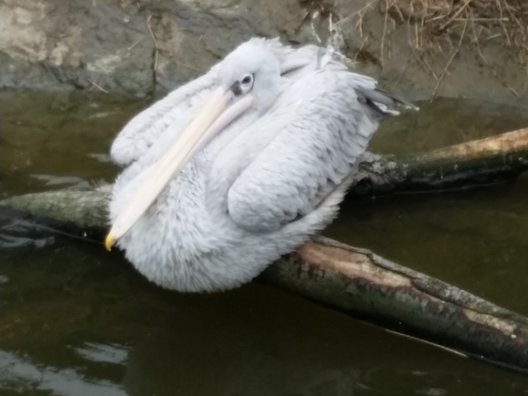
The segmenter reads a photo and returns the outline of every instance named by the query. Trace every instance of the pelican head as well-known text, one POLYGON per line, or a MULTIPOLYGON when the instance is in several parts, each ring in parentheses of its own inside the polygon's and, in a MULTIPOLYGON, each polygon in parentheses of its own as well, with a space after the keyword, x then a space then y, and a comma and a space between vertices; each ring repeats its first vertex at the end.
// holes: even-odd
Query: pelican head
POLYGON ((219 70, 218 77, 218 84, 228 95, 232 95, 234 100, 247 96, 251 97, 252 105, 254 109, 261 113, 268 109, 271 104, 275 101, 279 93, 280 87, 280 76, 281 72, 279 60, 271 50, 263 50, 262 46, 255 42, 250 41, 241 45, 234 51, 226 57, 219 70))
POLYGON ((128 231, 152 204, 173 176, 189 162, 193 156, 229 125, 250 112, 257 115, 264 113, 275 101, 280 92, 281 74, 280 60, 272 46, 262 45, 262 41, 252 40, 241 45, 226 57, 220 65, 217 76, 216 87, 193 119, 161 158, 148 169, 148 176, 116 218, 105 240, 106 247, 109 251, 116 241, 128 231))

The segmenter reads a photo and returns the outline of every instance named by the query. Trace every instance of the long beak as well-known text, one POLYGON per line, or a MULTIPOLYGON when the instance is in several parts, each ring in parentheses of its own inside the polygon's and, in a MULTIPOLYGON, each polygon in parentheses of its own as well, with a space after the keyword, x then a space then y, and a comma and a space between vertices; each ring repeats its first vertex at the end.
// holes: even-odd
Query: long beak
POLYGON ((122 211, 117 217, 105 239, 105 247, 109 251, 117 240, 129 230, 152 204, 173 176, 185 166, 195 153, 203 147, 218 133, 250 107, 253 101, 253 95, 246 95, 233 103, 234 98, 231 90, 217 88, 197 115, 177 138, 174 143, 163 156, 148 169, 145 181, 138 189, 122 211))

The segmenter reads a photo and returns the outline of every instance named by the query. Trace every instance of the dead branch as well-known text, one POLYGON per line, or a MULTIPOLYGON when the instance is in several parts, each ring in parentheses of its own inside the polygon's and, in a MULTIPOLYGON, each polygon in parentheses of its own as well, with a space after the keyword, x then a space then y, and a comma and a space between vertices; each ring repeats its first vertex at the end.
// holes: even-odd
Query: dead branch
MULTIPOLYGON (((528 318, 506 310, 456 287, 396 264, 373 253, 324 238, 316 238, 273 265, 264 273, 262 279, 270 283, 356 315, 360 315, 401 331, 499 364, 521 370, 528 370, 528 318)), ((360 173, 351 192, 357 194, 388 192, 410 189, 434 189, 492 180, 505 176, 512 177, 528 167, 528 128, 493 137, 452 146, 429 152, 402 157, 367 155, 360 165, 360 173)), ((10 214, 17 212, 82 237, 101 237, 107 226, 106 211, 109 185, 88 191, 66 190, 23 195, 0 201, 0 209, 10 214)))
POLYGON ((499 364, 522 370, 528 370, 528 318, 506 310, 454 286, 394 263, 367 250, 353 247, 325 238, 318 238, 302 246, 296 253, 282 259, 264 273, 264 279, 273 284, 314 300, 369 319, 405 333, 499 364))
POLYGON ((459 144, 423 153, 417 153, 400 156, 382 156, 371 154, 366 154, 359 165, 359 171, 354 178, 354 183, 349 193, 351 195, 376 195, 407 191, 437 191, 446 189, 463 188, 485 185, 514 178, 528 168, 528 127, 496 136, 459 144))

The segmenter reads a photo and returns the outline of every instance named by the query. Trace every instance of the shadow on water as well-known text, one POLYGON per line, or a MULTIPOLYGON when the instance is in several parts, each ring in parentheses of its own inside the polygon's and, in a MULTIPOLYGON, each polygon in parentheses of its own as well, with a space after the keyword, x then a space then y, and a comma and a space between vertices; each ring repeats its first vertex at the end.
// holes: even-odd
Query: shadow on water
MULTIPOLYGON (((390 333, 258 282, 231 292, 209 295, 183 295, 158 289, 136 274, 119 254, 106 254, 101 247, 46 234, 25 231, 6 219, 0 225, 0 395, 334 395, 528 395, 528 379, 390 333)), ((523 232, 526 207, 523 197, 528 185, 524 179, 514 185, 462 193, 397 197, 346 203, 339 219, 327 233, 357 245, 367 246, 398 261, 460 285, 528 315, 523 290, 528 270, 524 268, 528 247, 523 232)), ((0 190, 3 195, 74 186, 111 179, 117 170, 107 163, 106 150, 116 130, 141 104, 108 97, 67 95, 17 95, 2 93, 0 97, 0 117, 4 121, 0 137, 0 190)), ((382 130, 374 146, 378 150, 408 150, 458 141, 490 133, 498 124, 509 130, 524 122, 518 109, 501 108, 489 121, 488 130, 481 124, 471 132, 470 117, 459 103, 441 101, 423 112, 433 120, 452 116, 451 137, 441 137, 415 114, 405 122, 423 129, 410 132, 398 121, 382 130), (466 127, 456 130, 457 118, 469 120, 466 127), (450 113, 455 108, 467 118, 450 113)), ((467 104, 467 112, 480 122, 488 105, 467 104)))

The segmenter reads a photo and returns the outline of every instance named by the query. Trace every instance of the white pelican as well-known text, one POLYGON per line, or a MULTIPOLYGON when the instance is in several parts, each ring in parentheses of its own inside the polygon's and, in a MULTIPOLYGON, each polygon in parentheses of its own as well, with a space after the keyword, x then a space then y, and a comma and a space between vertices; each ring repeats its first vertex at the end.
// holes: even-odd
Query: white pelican
POLYGON ((110 215, 113 225, 106 239, 107 249, 116 242, 136 268, 150 280, 163 287, 183 291, 212 291, 232 288, 249 281, 280 256, 293 250, 330 223, 335 216, 348 184, 347 180, 383 116, 395 113, 392 109, 403 103, 376 91, 376 81, 369 77, 351 72, 323 48, 307 46, 296 49, 281 45, 278 41, 255 38, 241 45, 204 75, 176 90, 131 120, 118 135, 111 148, 111 156, 116 163, 126 167, 115 183, 110 205, 110 215))

